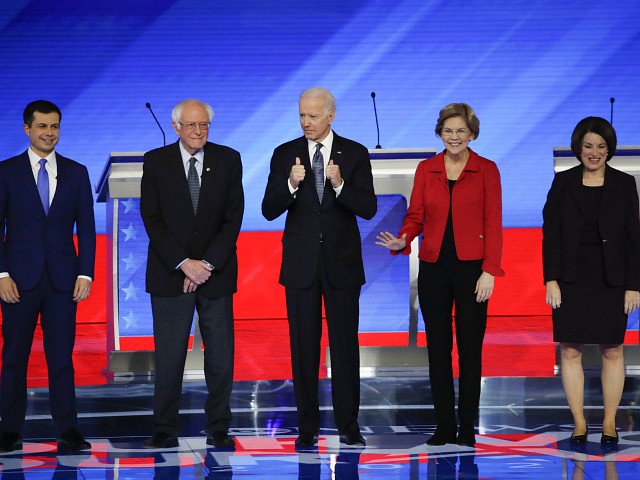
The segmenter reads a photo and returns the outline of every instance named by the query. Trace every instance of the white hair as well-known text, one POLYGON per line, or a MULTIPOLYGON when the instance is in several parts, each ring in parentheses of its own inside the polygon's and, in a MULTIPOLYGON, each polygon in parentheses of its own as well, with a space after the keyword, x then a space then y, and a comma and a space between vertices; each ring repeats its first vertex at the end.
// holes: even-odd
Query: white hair
POLYGON ((209 123, 211 123, 214 116, 214 112, 211 106, 206 103, 196 99, 190 98, 182 101, 175 106, 172 111, 172 121, 177 124, 180 129, 180 124, 181 112, 185 105, 190 104, 195 104, 199 105, 204 108, 207 112, 209 123))
POLYGON ((300 99, 305 98, 324 98, 327 109, 327 113, 331 111, 336 111, 336 101, 334 96, 327 89, 320 87, 315 87, 303 91, 300 95, 300 99))

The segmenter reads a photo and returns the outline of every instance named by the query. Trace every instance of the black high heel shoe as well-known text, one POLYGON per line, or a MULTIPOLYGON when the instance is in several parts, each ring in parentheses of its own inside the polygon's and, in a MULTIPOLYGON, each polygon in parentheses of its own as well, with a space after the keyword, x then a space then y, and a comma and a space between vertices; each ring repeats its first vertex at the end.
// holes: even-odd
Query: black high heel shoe
POLYGON ((587 427, 584 434, 574 435, 572 434, 571 438, 570 439, 570 443, 573 445, 582 445, 586 444, 588 435, 588 427, 587 427))
POLYGON ((607 435, 603 433, 601 437, 600 443, 603 445, 609 446, 613 445, 617 445, 619 441, 619 437, 617 432, 616 430, 616 435, 614 436, 607 435))

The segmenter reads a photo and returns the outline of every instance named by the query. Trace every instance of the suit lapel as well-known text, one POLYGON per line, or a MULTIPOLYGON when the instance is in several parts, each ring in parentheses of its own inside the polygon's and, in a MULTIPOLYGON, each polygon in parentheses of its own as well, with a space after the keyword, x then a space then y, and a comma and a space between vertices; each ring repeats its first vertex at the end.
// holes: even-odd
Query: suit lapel
POLYGON ((301 163, 304 167, 310 182, 308 183, 309 187, 305 188, 306 182, 302 182, 301 187, 302 191, 307 190, 309 194, 315 198, 315 201, 319 203, 319 198, 315 186, 315 174, 312 167, 309 152, 307 139, 303 136, 298 141, 297 152, 296 156, 300 158, 301 163))
POLYGON ((33 172, 28 154, 25 150, 22 157, 19 169, 16 170, 19 177, 15 185, 27 185, 28 197, 29 201, 33 204, 33 211, 39 211, 44 217, 44 209, 41 202, 36 182, 33 175, 33 172))
POLYGON ((449 189, 449 185, 447 177, 446 170, 444 162, 444 151, 437 155, 439 156, 434 157, 434 160, 429 163, 429 172, 436 175, 439 184, 441 184, 445 188, 448 193, 449 189))
POLYGON ((217 174, 219 169, 219 159, 215 154, 215 148, 207 142, 204 148, 203 171, 202 169, 200 196, 212 188, 218 176, 217 174))
POLYGON ((185 167, 183 163, 181 154, 178 142, 174 143, 173 153, 169 159, 166 166, 167 175, 171 178, 183 179, 176 183, 177 192, 176 193, 176 197, 187 206, 189 211, 193 214, 193 209, 188 185, 188 181, 185 172, 185 167))
POLYGON ((350 166, 344 163, 350 161, 344 153, 344 144, 343 139, 334 132, 334 138, 329 160, 333 160, 335 164, 341 166, 341 172, 345 169, 350 168, 350 166))
POLYGON ((586 213, 585 211, 583 188, 582 174, 583 170, 582 165, 580 165, 573 170, 571 176, 568 183, 568 187, 576 205, 582 216, 583 219, 586 213))
POLYGON ((611 212, 609 206, 612 202, 616 191, 621 188, 621 185, 618 185, 617 179, 614 173, 612 168, 607 164, 605 167, 605 175, 604 186, 601 200, 599 210, 599 216, 601 216, 607 212, 611 212))
POLYGON ((56 167, 57 169, 56 186, 55 192, 50 205, 48 216, 50 216, 55 213, 57 209, 57 205, 64 194, 66 188, 69 181, 69 171, 68 166, 64 158, 57 154, 56 155, 56 167))
POLYGON ((308 143, 306 137, 302 136, 298 143, 298 152, 297 156, 301 159, 301 164, 305 167, 305 171, 312 171, 311 163, 311 159, 309 155, 308 143))

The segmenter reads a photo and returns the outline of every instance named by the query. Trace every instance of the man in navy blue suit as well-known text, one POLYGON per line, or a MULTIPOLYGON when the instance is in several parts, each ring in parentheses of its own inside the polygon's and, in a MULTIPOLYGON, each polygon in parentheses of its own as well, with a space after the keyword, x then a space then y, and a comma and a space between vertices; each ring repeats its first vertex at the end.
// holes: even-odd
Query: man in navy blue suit
POLYGON ((30 141, 28 151, 0 163, 0 225, 3 235, 0 244, 0 296, 3 340, 0 401, 2 432, 0 436, 0 451, 8 452, 22 449, 21 433, 25 418, 27 399, 27 366, 37 320, 40 315, 44 347, 48 369, 51 414, 57 431, 58 452, 78 451, 92 448, 78 429, 72 355, 75 340, 77 303, 89 297, 94 271, 96 236, 91 187, 86 167, 56 153, 54 149, 59 139, 61 112, 55 104, 43 99, 28 104, 24 111, 24 130, 30 141), (78 250, 74 245, 74 226, 77 234, 78 250))

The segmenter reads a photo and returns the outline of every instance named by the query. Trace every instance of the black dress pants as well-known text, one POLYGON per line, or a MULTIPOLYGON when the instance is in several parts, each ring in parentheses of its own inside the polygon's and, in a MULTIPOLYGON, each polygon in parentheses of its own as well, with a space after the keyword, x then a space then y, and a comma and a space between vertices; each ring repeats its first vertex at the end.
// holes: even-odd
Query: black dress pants
POLYGON ((455 259, 444 259, 435 263, 421 261, 418 282, 419 301, 425 324, 429 362, 429 373, 436 417, 439 426, 447 426, 456 425, 455 406, 455 394, 452 363, 453 331, 452 326, 452 310, 455 303, 456 338, 459 358, 459 389, 458 418, 461 425, 473 425, 478 416, 481 383, 482 363, 482 348, 487 318, 487 302, 478 303, 474 292, 476 283, 482 272, 481 268, 482 260, 462 261, 455 259))
POLYGON ((360 368, 358 335, 360 286, 338 289, 332 287, 325 271, 321 252, 316 279, 309 289, 285 288, 290 334, 290 341, 294 387, 298 417, 299 433, 305 435, 314 435, 318 433, 320 422, 318 394, 318 380, 322 326, 322 300, 324 300, 330 347, 331 351, 332 375, 331 381, 333 406, 335 422, 340 434, 359 434, 360 430, 357 420, 360 400, 360 368))
POLYGON ((166 297, 151 295, 155 348, 154 431, 177 435, 179 428, 179 410, 183 376, 191 327, 194 315, 194 310, 198 312, 198 320, 204 346, 204 372, 208 393, 204 408, 206 416, 205 431, 209 434, 228 431, 231 421, 230 399, 233 383, 234 347, 233 302, 231 295, 217 298, 209 298, 198 291, 174 297, 166 297))

